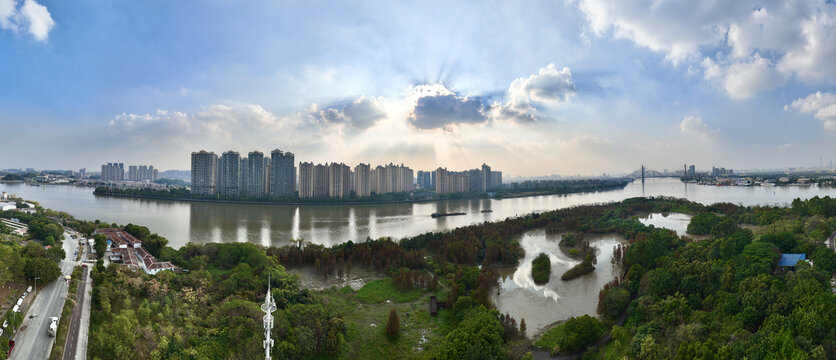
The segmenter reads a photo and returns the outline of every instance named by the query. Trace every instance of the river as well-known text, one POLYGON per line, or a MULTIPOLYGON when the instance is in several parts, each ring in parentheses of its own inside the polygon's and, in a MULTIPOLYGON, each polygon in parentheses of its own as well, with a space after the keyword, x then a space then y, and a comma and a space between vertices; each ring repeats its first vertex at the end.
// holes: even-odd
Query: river
POLYGON ((169 239, 170 246, 178 248, 189 242, 247 242, 268 246, 282 246, 294 238, 303 238, 310 242, 328 246, 345 242, 388 236, 402 238, 430 231, 441 231, 485 221, 494 221, 513 216, 583 204, 610 202, 638 196, 669 196, 683 198, 702 203, 727 202, 746 205, 782 205, 790 203, 794 198, 808 198, 818 195, 836 197, 836 188, 821 188, 814 186, 758 187, 719 187, 684 183, 672 178, 648 179, 644 185, 638 180, 619 190, 563 195, 553 195, 503 199, 442 200, 437 202, 354 205, 273 205, 206 203, 120 198, 93 195, 93 188, 62 185, 31 186, 21 183, 0 183, 0 190, 39 202, 45 207, 67 212, 81 219, 140 224, 169 239), (434 219, 429 216, 435 212, 466 212, 464 216, 453 216, 434 219), (493 210, 486 213, 481 210, 493 210))

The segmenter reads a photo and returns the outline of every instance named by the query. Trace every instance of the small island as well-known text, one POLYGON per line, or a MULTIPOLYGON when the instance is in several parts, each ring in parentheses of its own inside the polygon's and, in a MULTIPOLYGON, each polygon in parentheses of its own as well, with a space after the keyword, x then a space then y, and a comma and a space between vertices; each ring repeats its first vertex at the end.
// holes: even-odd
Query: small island
POLYGON ((586 256, 582 262, 567 271, 562 275, 561 279, 565 281, 573 279, 589 273, 595 270, 595 266, 593 264, 595 259, 594 254, 590 252, 586 256))
POLYGON ((532 262, 532 277, 536 285, 542 285, 548 283, 550 278, 551 270, 551 262, 547 254, 541 252, 532 262))

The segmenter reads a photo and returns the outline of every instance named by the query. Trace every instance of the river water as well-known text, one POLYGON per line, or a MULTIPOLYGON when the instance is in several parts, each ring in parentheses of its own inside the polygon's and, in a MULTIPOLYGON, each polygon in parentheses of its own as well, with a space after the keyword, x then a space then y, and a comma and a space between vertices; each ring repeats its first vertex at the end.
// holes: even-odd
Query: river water
POLYGON ((817 195, 836 196, 836 188, 821 188, 813 186, 762 187, 719 187, 684 183, 672 178, 648 179, 645 184, 636 181, 619 190, 565 195, 552 195, 495 200, 491 199, 449 200, 421 203, 350 205, 267 205, 204 203, 118 198, 93 195, 93 188, 58 185, 32 186, 20 183, 0 183, 0 190, 39 202, 45 207, 67 212, 81 219, 140 224, 169 239, 169 245, 178 248, 189 242, 251 242, 256 244, 279 246, 286 244, 293 238, 303 238, 310 242, 328 246, 344 242, 387 236, 402 238, 430 231, 441 231, 485 221, 494 221, 538 211, 551 210, 575 205, 619 201, 629 197, 662 195, 683 198, 702 203, 727 202, 746 205, 786 205, 796 197, 807 198, 817 195), (434 219, 429 216, 435 212, 466 212, 465 216, 453 216, 434 219), (487 214, 481 210, 493 210, 487 214))

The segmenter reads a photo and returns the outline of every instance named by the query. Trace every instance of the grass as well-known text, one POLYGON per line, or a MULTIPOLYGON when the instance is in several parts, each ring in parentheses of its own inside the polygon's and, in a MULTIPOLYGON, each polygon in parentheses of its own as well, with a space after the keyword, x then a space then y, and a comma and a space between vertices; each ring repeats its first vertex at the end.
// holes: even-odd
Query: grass
POLYGON ((391 277, 370 282, 362 290, 354 291, 350 287, 325 289, 316 293, 323 303, 339 313, 346 322, 348 330, 346 338, 347 348, 343 357, 349 359, 431 359, 435 354, 434 350, 440 343, 443 338, 451 329, 443 316, 430 317, 428 305, 430 293, 424 293, 418 290, 405 292, 400 292, 392 286, 391 277), (391 341, 385 336, 385 328, 389 312, 393 308, 397 309, 401 322, 401 334, 397 340, 391 341), (393 303, 385 303, 386 299, 393 299, 393 303))
POLYGON ((404 292, 399 290, 394 286, 391 278, 386 278, 375 280, 368 283, 356 292, 357 299, 366 304, 375 304, 382 303, 390 299, 397 303, 403 303, 416 300, 422 296, 422 291, 418 289, 412 289, 404 292))
POLYGON ((73 271, 68 290, 67 300, 64 305, 59 321, 59 325, 57 330, 55 342, 50 353, 49 360, 59 360, 62 356, 67 336, 69 329, 69 325, 76 302, 76 292, 81 275, 81 266, 76 266, 73 271))

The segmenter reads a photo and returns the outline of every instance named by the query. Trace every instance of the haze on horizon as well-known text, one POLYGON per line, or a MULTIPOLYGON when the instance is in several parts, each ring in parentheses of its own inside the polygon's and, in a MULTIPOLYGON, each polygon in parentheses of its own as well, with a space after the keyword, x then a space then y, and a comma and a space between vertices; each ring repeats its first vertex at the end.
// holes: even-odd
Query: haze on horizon
POLYGON ((76 2, 37 0, 0 0, 0 82, 1 168, 96 169, 103 163, 150 164, 160 169, 188 169, 190 151, 267 151, 277 148, 295 153, 297 161, 363 163, 404 163, 415 169, 472 168, 485 162, 511 176, 595 174, 633 171, 643 163, 653 169, 678 169, 683 163, 734 168, 813 166, 835 157, 836 107, 836 3, 822 0, 703 2, 672 0, 663 2, 586 0, 543 2, 350 2, 242 3, 225 1, 129 2, 76 2))

